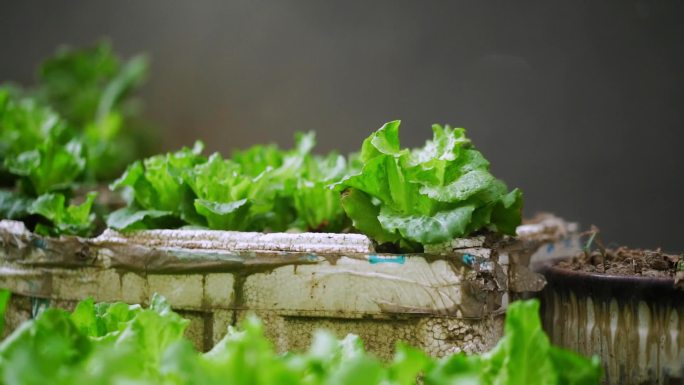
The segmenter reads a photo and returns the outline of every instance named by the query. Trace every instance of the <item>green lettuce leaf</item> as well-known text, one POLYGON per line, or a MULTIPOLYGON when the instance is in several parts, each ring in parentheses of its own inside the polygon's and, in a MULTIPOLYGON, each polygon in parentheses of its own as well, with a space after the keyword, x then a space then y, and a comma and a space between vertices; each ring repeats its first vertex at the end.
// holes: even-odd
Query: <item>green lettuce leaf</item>
POLYGON ((317 156, 306 156, 300 176, 297 180, 296 186, 292 191, 294 206, 298 220, 302 223, 301 227, 311 231, 341 232, 347 224, 347 219, 340 200, 340 193, 332 189, 328 186, 344 176, 347 170, 347 166, 344 156, 332 153, 325 157, 317 156))
POLYGON ((505 326, 505 336, 492 351, 484 356, 485 360, 482 371, 482 376, 488 383, 517 385, 530 384, 595 384, 600 382, 601 374, 601 369, 598 362, 595 358, 590 360, 571 352, 552 346, 547 336, 542 329, 539 314, 540 303, 536 300, 512 302, 507 312, 505 326), (575 369, 572 373, 568 371, 575 369))
POLYGON ((51 193, 42 195, 32 202, 28 210, 29 213, 40 215, 50 222, 49 226, 40 224, 36 227, 35 231, 40 234, 47 235, 61 235, 59 234, 84 236, 88 235, 94 226, 95 214, 91 210, 97 194, 93 192, 87 194, 86 201, 79 205, 67 205, 65 195, 57 193, 51 193))
POLYGON ((56 384, 67 384, 63 379, 69 375, 66 369, 76 367, 86 359, 91 352, 92 346, 87 337, 81 333, 71 321, 69 313, 58 309, 47 309, 35 320, 24 323, 0 344, 0 375, 4 384, 36 385, 49 383, 56 384))
POLYGON ((53 142, 61 142, 67 138, 66 126, 59 116, 49 107, 32 98, 27 98, 16 95, 8 86, 2 86, 0 90, 0 159, 4 160, 11 156, 16 156, 21 153, 35 149, 37 144, 42 143, 46 138, 51 137, 53 142))
POLYGON ((5 313, 11 297, 11 293, 8 289, 0 289, 0 336, 4 332, 5 320, 5 313))
MULTIPOLYGON (((4 164, 6 159, 36 149, 36 144, 50 140, 53 146, 67 146, 71 139, 83 144, 84 149, 79 156, 84 157, 85 168, 79 170, 79 177, 90 182, 95 181, 110 180, 143 150, 144 142, 133 120, 139 109, 135 106, 136 101, 130 97, 132 91, 142 83, 147 69, 147 59, 139 55, 122 64, 107 42, 91 47, 77 50, 64 47, 41 65, 39 72, 39 84, 29 89, 6 86, 0 87, 0 158, 4 164)), ((37 186, 38 190, 33 194, 41 194, 48 191, 37 186)), ((19 171, 23 177, 27 171, 19 171)))
MULTIPOLYGON (((59 143, 58 134, 51 134, 31 150, 8 156, 4 161, 5 167, 12 173, 24 178, 22 189, 32 195, 41 195, 46 193, 70 189, 82 174, 86 165, 82 144, 79 140, 74 139, 63 145, 59 143)), ((56 128, 52 132, 53 133, 60 129, 56 128)))
POLYGON ((226 335, 207 353, 198 352, 183 335, 189 323, 174 312, 163 298, 155 295, 148 308, 120 303, 96 304, 90 299, 80 302, 72 313, 54 309, 48 309, 16 330, 0 344, 0 382, 10 385, 57 384, 173 384, 302 385, 351 384, 374 385, 414 385, 418 380, 427 385, 463 384, 504 385, 587 385, 600 383, 601 371, 597 360, 584 358, 576 354, 550 345, 540 326, 538 301, 515 302, 510 305, 506 320, 504 337, 491 352, 479 355, 457 354, 437 359, 404 344, 398 344, 394 359, 386 364, 365 351, 362 341, 352 334, 340 339, 324 331, 317 332, 308 351, 278 354, 266 337, 263 324, 251 315, 241 321, 239 329, 229 325, 226 335))
POLYGON ((233 230, 244 230, 248 228, 249 222, 248 214, 249 214, 250 203, 245 198, 227 203, 222 203, 200 199, 196 199, 194 203, 197 213, 205 217, 210 228, 214 229, 233 230))
POLYGON ((471 204, 462 207, 458 207, 448 210, 440 211, 433 215, 408 215, 397 212, 386 206, 382 207, 378 216, 378 220, 383 228, 392 233, 399 233, 404 238, 426 244, 432 244, 446 241, 453 238, 457 234, 465 234, 467 227, 471 220, 474 208, 471 204))
POLYGON ((473 148, 463 129, 433 125, 433 139, 426 142, 424 147, 412 150, 401 148, 399 140, 399 121, 394 121, 386 124, 364 141, 359 159, 362 164, 361 170, 342 179, 334 187, 339 191, 345 191, 345 195, 357 199, 342 198, 343 208, 358 230, 365 232, 381 243, 393 239, 388 234, 399 236, 403 242, 426 244, 438 243, 484 230, 513 234, 521 220, 522 196, 518 189, 508 192, 507 186, 490 173, 489 164, 479 152, 473 148), (377 216, 377 222, 369 218, 369 212, 377 216), (365 196, 354 191, 365 193, 369 198, 358 199, 365 196), (383 231, 378 229, 378 222, 383 231))
POLYGON ((122 64, 107 42, 102 42, 91 47, 76 49, 64 47, 41 65, 39 72, 39 78, 41 86, 41 92, 44 96, 66 120, 77 126, 84 126, 91 122, 103 118, 117 108, 127 94, 136 87, 140 85, 145 78, 148 66, 147 59, 143 56, 137 56, 122 64))
POLYGON ((353 226, 359 231, 365 234, 380 244, 397 242, 401 238, 397 233, 386 230, 381 224, 379 220, 380 209, 379 205, 374 204, 370 195, 360 190, 351 188, 342 192, 341 201, 342 206, 345 211, 352 220, 353 226))
POLYGON ((22 219, 29 215, 29 208, 32 204, 33 200, 15 192, 3 190, 0 190, 0 218, 12 219, 13 220, 22 219))
POLYGON ((193 200, 194 208, 199 215, 204 218, 209 228, 213 229, 243 231, 249 228, 256 210, 264 212, 270 210, 267 193, 264 189, 264 180, 258 177, 254 178, 243 174, 240 165, 229 160, 224 160, 218 153, 211 155, 206 163, 199 164, 184 172, 184 179, 197 198, 193 200), (263 202, 267 206, 258 206, 263 202))
POLYGON ((145 226, 145 220, 165 216, 168 212, 173 217, 188 223, 203 223, 201 218, 197 214, 194 207, 195 196, 183 177, 187 170, 199 164, 206 162, 206 158, 201 155, 204 145, 200 142, 196 142, 193 148, 184 148, 177 152, 154 156, 143 161, 134 162, 121 177, 111 184, 110 189, 130 189, 134 198, 133 204, 129 210, 110 215, 108 219, 108 225, 117 229, 129 229, 133 227, 140 228, 145 226), (133 216, 136 210, 146 211, 146 213, 133 216))
POLYGON ((328 187, 348 173, 345 157, 333 153, 323 156, 311 154, 316 141, 313 133, 297 134, 295 148, 285 151, 273 146, 258 146, 236 153, 230 160, 213 153, 207 160, 200 155, 201 147, 153 157, 132 164, 122 176, 111 185, 112 189, 127 190, 133 198, 129 206, 110 215, 107 225, 120 230, 189 225, 221 230, 252 231, 274 231, 299 230, 341 232, 349 225, 337 191, 328 187), (176 218, 176 223, 166 220, 161 217, 176 218))
POLYGON ((115 211, 109 214, 107 218, 107 225, 114 230, 126 231, 159 228, 173 228, 181 226, 182 222, 174 216, 174 213, 170 211, 150 210, 142 210, 138 208, 129 206, 115 211))

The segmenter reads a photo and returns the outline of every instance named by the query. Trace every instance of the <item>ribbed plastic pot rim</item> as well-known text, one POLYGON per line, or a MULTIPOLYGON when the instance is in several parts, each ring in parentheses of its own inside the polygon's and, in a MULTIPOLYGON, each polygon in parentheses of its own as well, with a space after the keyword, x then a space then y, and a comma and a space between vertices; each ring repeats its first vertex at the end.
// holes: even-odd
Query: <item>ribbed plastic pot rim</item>
POLYGON ((675 279, 662 277, 616 275, 570 270, 556 265, 560 260, 545 262, 535 267, 536 271, 544 275, 547 281, 547 285, 554 288, 561 287, 578 292, 590 291, 593 293, 609 291, 616 297, 639 297, 649 299, 658 300, 665 296, 672 299, 676 298, 684 301, 684 288, 675 286, 675 279))

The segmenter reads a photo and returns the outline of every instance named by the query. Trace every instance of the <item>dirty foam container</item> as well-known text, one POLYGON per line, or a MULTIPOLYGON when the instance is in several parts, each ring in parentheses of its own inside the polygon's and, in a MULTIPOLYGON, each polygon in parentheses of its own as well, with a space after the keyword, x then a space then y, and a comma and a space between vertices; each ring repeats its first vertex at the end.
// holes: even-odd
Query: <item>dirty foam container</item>
POLYGON ((315 329, 327 329, 340 337, 353 332, 362 338, 368 350, 385 359, 390 358, 398 341, 404 341, 438 357, 457 352, 478 353, 490 349, 502 335, 504 314, 508 302, 524 292, 540 291, 545 279, 526 268, 531 256, 546 243, 555 241, 565 230, 565 222, 552 217, 536 223, 522 226, 519 238, 482 236, 460 239, 428 247, 422 254, 385 254, 375 252, 373 242, 361 234, 285 233, 257 233, 199 230, 148 230, 122 234, 109 229, 97 238, 86 239, 74 237, 48 238, 29 232, 20 221, 0 221, 0 287, 11 289, 13 294, 6 315, 6 334, 48 305, 72 309, 78 301, 91 296, 96 301, 120 301, 146 304, 154 292, 165 296, 175 310, 191 321, 187 335, 200 350, 207 350, 225 335, 227 328, 253 313, 263 320, 266 333, 278 351, 299 350, 308 347, 315 329))

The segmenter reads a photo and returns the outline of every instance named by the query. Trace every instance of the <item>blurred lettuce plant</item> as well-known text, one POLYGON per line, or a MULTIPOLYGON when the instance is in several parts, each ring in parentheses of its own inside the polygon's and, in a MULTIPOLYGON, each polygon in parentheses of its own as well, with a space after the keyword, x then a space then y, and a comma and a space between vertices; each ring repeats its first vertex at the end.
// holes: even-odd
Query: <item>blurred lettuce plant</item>
MULTIPOLYGON (((64 47, 40 66, 37 85, 26 89, 6 84, 0 88, 0 184, 7 189, 0 193, 0 218, 23 219, 33 216, 43 233, 77 235, 87 235, 92 227, 92 215, 54 215, 72 207, 67 204, 77 186, 111 180, 132 160, 140 155, 145 142, 137 132, 136 117, 139 103, 131 94, 145 79, 149 61, 142 55, 123 62, 114 54, 109 43, 103 42, 92 47, 76 50, 64 47)), ((92 199, 89 195, 87 204, 78 207, 91 209, 92 199)))
MULTIPOLYGON (((309 350, 303 353, 277 354, 265 336, 262 324, 257 319, 249 317, 242 321, 239 330, 229 326, 227 335, 207 353, 197 352, 183 334, 189 322, 174 312, 163 298, 155 295, 148 308, 120 303, 95 303, 91 300, 81 301, 72 313, 53 308, 47 309, 34 320, 26 322, 0 343, 0 381, 6 385, 81 384, 157 384, 314 385, 407 385, 421 383, 428 385, 466 384, 499 385, 591 385, 600 383, 601 371, 597 358, 588 359, 569 351, 552 346, 541 328, 538 301, 513 302, 507 313, 504 336, 492 351, 479 355, 466 356, 462 353, 442 358, 429 357, 424 352, 403 344, 398 344, 394 359, 386 364, 364 350, 362 341, 356 336, 350 335, 340 340, 325 332, 317 333, 309 350)), ((4 290, 0 295, 0 310, 4 309, 8 293, 4 290)))

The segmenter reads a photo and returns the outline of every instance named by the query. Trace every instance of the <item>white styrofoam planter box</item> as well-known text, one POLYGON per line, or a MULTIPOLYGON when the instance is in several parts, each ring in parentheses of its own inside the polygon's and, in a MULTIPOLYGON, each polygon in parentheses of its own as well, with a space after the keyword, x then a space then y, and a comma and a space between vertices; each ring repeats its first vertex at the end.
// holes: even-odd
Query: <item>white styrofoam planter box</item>
POLYGON ((255 233, 201 230, 151 230, 122 234, 109 229, 97 238, 87 239, 73 237, 47 238, 28 232, 20 222, 0 221, 0 287, 8 288, 14 293, 6 319, 9 331, 34 314, 37 307, 49 305, 69 308, 89 296, 98 301, 148 302, 154 292, 164 295, 175 309, 192 321, 187 334, 200 349, 208 349, 225 334, 226 328, 251 313, 264 320, 267 334, 280 351, 306 348, 315 329, 324 328, 343 336, 348 333, 359 334, 369 350, 384 358, 391 357, 396 342, 403 341, 422 348, 436 356, 462 351, 470 353, 485 351, 492 347, 502 334, 502 318, 509 300, 526 291, 539 291, 544 285, 543 279, 527 269, 530 257, 539 253, 543 244, 555 241, 568 229, 562 220, 551 217, 538 223, 521 227, 521 238, 489 238, 482 236, 455 240, 426 248, 422 254, 384 254, 375 252, 373 243, 365 236, 357 234, 287 233, 255 233))

